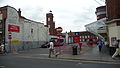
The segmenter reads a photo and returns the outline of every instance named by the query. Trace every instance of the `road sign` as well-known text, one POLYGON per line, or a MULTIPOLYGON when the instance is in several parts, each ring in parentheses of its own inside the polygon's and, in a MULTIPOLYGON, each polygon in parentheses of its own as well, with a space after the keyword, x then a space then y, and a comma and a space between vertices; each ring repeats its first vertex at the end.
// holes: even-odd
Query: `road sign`
POLYGON ((61 33, 63 31, 62 27, 58 27, 57 29, 56 27, 57 32, 61 33))

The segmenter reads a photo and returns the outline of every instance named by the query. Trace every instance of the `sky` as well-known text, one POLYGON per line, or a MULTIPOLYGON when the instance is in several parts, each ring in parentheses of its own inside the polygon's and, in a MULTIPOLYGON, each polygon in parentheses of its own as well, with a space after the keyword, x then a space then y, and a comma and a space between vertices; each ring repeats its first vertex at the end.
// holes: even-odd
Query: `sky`
POLYGON ((35 21, 44 23, 46 26, 46 13, 49 13, 50 9, 51 10, 54 16, 55 25, 56 29, 57 27, 61 27, 63 28, 63 32, 69 32, 71 30, 72 32, 85 31, 85 27, 84 27, 85 25, 93 22, 97 20, 96 17, 95 13, 96 9, 96 7, 103 6, 104 4, 103 0, 0 0, 0 7, 2 7, 8 5, 13 7, 17 9, 19 9, 20 8, 22 12, 22 16, 26 17, 27 18, 35 21))

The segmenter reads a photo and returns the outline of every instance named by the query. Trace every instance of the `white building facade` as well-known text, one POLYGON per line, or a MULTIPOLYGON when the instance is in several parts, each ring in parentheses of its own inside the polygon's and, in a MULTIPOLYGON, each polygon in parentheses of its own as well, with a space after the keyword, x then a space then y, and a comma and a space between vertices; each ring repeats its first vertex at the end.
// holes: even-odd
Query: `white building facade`
MULTIPOLYGON (((6 30, 4 32, 3 30, 5 38, 4 43, 5 41, 6 50, 8 51, 12 50, 13 51, 17 51, 25 49, 34 48, 41 47, 41 45, 42 45, 49 41, 49 31, 47 27, 45 27, 43 23, 38 22, 27 19, 26 18, 19 15, 18 11, 14 8, 9 6, 6 6, 1 8, 6 8, 6 18, 4 22, 3 22, 5 26, 6 27, 2 27, 6 30), (11 33, 11 38, 9 34, 9 33, 11 33)), ((4 15, 5 14, 1 15, 4 16, 4 15)))

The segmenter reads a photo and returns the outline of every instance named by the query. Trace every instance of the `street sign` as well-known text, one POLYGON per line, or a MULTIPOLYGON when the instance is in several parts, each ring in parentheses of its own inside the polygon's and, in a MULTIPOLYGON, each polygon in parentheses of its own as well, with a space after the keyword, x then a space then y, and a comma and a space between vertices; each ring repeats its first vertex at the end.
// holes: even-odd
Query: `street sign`
POLYGON ((61 33, 63 31, 62 27, 58 27, 57 29, 56 27, 57 32, 61 33))

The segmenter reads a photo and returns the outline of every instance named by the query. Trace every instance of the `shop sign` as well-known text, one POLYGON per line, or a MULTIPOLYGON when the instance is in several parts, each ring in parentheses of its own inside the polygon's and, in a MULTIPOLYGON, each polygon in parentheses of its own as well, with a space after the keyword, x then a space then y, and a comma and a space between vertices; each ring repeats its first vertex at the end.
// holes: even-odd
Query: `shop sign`
POLYGON ((15 32, 20 32, 20 26, 8 24, 8 31, 15 32))

